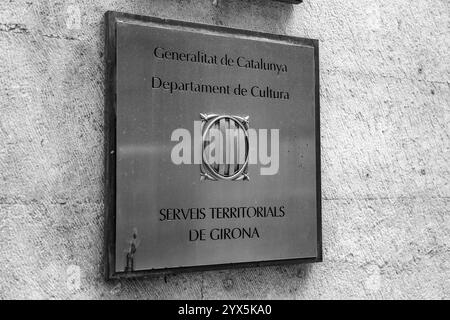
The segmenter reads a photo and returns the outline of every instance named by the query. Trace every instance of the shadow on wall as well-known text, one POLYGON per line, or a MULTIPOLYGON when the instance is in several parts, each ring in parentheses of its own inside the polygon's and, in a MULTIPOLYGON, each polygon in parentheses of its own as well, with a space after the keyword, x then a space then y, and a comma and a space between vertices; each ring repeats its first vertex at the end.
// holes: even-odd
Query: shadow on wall
MULTIPOLYGON (((293 13, 293 5, 287 3, 271 0, 194 0, 190 1, 184 0, 152 0, 150 11, 158 10, 156 8, 168 8, 162 14, 154 13, 152 15, 164 18, 175 19, 237 28, 250 29, 256 31, 268 32, 281 34, 285 34, 286 25, 293 13), (187 12, 189 16, 195 16, 195 19, 189 18, 184 18, 187 12), (169 17, 166 12, 170 12, 169 17)), ((144 11, 143 13, 136 13, 145 15, 144 11)), ((142 0, 147 2, 149 0, 142 0)))
MULTIPOLYGON (((111 296, 115 298, 125 297, 135 293, 136 288, 147 289, 169 292, 176 292, 182 283, 185 287, 187 282, 191 285, 190 289, 199 293, 198 299, 268 299, 277 298, 300 299, 304 298, 304 288, 308 287, 308 282, 313 266, 312 264, 293 264, 291 265, 280 265, 246 268, 237 268, 211 271, 179 273, 168 273, 164 275, 159 275, 149 276, 145 278, 135 278, 112 280, 105 283, 111 296)), ((186 298, 182 295, 174 298, 186 298)), ((190 299, 195 299, 195 296, 190 296, 190 299)))

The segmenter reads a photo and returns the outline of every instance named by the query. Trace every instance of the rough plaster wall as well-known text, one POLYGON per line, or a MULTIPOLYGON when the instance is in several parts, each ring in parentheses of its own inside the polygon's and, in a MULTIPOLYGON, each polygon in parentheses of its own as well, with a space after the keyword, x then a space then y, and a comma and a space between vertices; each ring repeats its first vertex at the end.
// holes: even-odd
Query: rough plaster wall
POLYGON ((307 0, 296 6, 262 0, 220 0, 216 8, 210 0, 146 0, 88 1, 2 0, 0 4, 0 263, 0 298, 343 298, 450 298, 450 91, 449 84, 450 62, 449 0, 338 0, 307 0), (324 262, 320 264, 281 266, 172 275, 144 280, 105 283, 103 279, 103 118, 104 112, 103 13, 112 10, 320 39, 321 58, 321 93, 324 262), (81 273, 80 288, 69 281, 76 270, 77 265, 81 273))

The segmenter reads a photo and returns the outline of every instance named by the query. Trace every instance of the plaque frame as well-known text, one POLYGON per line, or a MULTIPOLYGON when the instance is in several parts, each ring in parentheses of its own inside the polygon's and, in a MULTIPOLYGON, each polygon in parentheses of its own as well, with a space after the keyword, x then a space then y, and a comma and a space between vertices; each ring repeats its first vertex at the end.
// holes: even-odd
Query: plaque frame
POLYGON ((104 234, 104 275, 106 280, 137 278, 179 272, 190 272, 264 266, 287 264, 323 262, 322 241, 321 167, 320 115, 319 44, 319 40, 259 32, 241 29, 152 17, 111 11, 107 11, 104 16, 105 22, 105 96, 104 137, 105 141, 104 150, 104 163, 105 167, 104 180, 105 195, 104 200, 105 219, 104 234), (192 266, 128 272, 116 272, 115 268, 116 256, 116 119, 116 36, 116 25, 118 21, 125 21, 143 23, 153 23, 166 26, 181 27, 186 27, 190 29, 211 31, 219 33, 221 32, 234 35, 247 36, 271 40, 275 40, 313 47, 314 51, 315 84, 315 112, 316 175, 317 229, 317 256, 310 258, 299 258, 264 261, 232 263, 212 265, 192 266))

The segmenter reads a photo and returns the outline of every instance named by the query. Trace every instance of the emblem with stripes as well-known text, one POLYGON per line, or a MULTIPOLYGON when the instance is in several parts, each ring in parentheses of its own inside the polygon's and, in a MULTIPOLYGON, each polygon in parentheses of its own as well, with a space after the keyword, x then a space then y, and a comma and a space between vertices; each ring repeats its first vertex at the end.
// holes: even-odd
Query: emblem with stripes
POLYGON ((201 180, 211 180, 216 181, 221 180, 236 181, 249 180, 248 174, 249 154, 249 136, 248 132, 249 126, 249 117, 243 117, 231 115, 200 114, 202 122, 202 151, 201 180))

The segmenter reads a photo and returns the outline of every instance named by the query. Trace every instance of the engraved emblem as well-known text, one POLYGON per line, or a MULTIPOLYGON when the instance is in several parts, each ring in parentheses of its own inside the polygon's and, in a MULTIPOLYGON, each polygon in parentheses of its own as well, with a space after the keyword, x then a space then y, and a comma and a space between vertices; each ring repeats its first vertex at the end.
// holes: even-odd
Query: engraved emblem
POLYGON ((200 167, 201 175, 201 180, 211 180, 216 181, 221 180, 236 181, 249 180, 248 174, 249 154, 249 116, 245 117, 230 115, 204 114, 200 114, 202 122, 202 162, 200 167))

